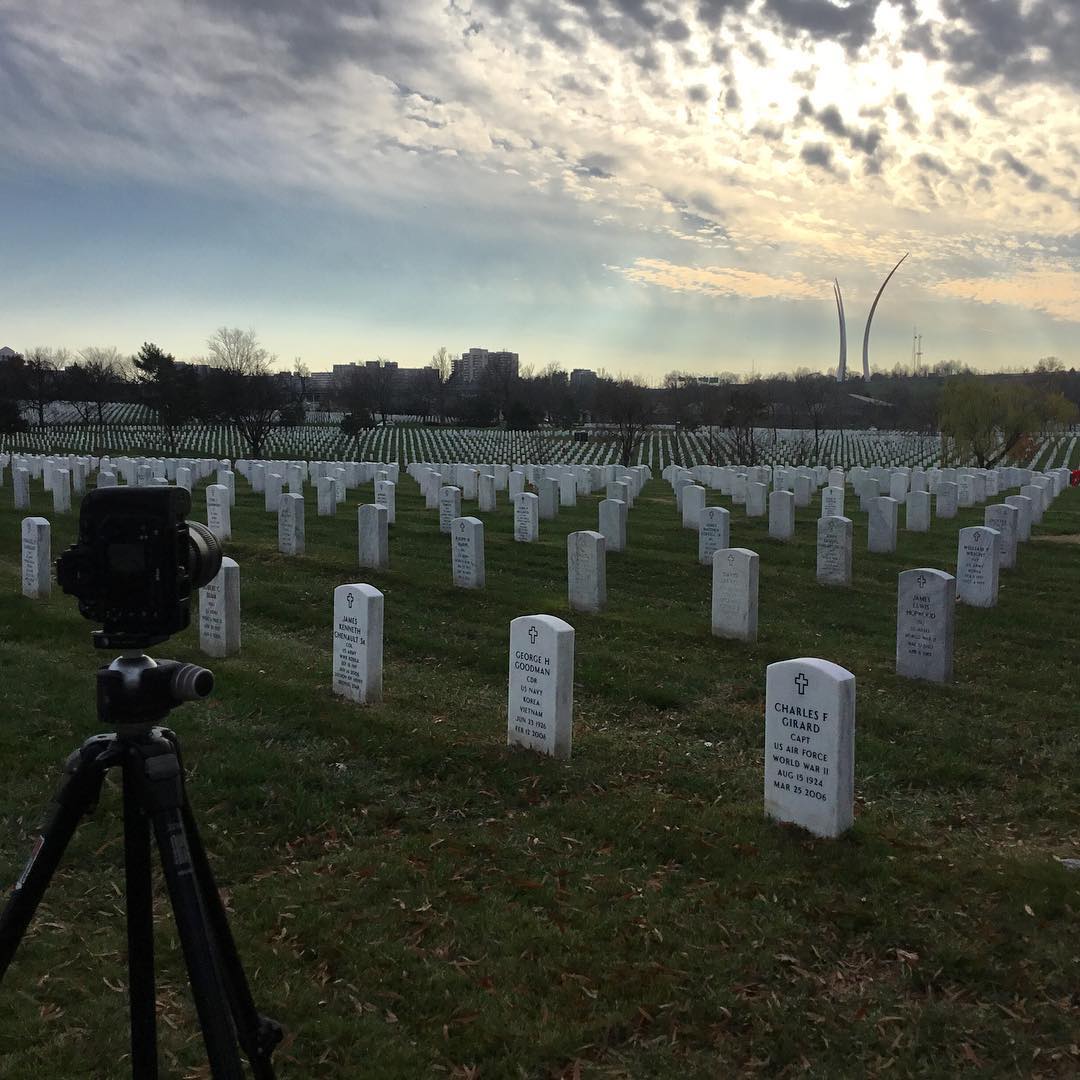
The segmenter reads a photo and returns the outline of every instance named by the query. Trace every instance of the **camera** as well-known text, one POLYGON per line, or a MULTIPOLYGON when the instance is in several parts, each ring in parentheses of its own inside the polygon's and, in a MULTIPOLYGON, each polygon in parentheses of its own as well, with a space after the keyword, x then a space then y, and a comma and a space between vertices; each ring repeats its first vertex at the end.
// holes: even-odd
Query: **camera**
POLYGON ((191 495, 185 488, 132 486, 94 489, 86 494, 81 505, 78 541, 57 559, 57 579, 64 592, 77 598, 81 615, 104 626, 92 635, 98 648, 141 649, 162 642, 189 625, 191 592, 208 584, 220 570, 222 552, 218 540, 204 524, 185 520, 191 506, 191 495))

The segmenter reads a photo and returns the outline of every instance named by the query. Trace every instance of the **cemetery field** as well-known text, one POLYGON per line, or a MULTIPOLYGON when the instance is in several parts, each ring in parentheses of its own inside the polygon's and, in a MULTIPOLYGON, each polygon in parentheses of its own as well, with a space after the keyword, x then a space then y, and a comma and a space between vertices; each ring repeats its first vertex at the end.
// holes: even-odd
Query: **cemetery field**
MULTIPOLYGON (((387 571, 357 570, 357 504, 374 501, 368 483, 333 517, 318 517, 308 488, 306 557, 277 554, 277 518, 239 481, 227 551, 241 566, 242 654, 213 662, 200 654, 194 626, 152 654, 207 664, 218 676, 214 697, 173 713, 190 776, 188 787, 260 1007, 288 1032, 275 1058, 279 1077, 464 1078, 806 1076, 1076 1076, 1080 1071, 1080 875, 1057 860, 1080 858, 1080 543, 1045 541, 1080 536, 1080 492, 1066 489, 1002 576, 997 608, 957 607, 954 684, 900 680, 894 670, 897 573, 920 565, 956 573, 957 529, 984 523, 981 505, 916 535, 902 530, 895 554, 867 554, 867 516, 848 492, 854 527, 854 586, 845 590, 815 583, 816 505, 797 512, 796 540, 784 544, 714 491, 706 501, 731 508, 731 543, 760 554, 760 624, 753 646, 710 636, 711 569, 697 564, 697 533, 681 527, 670 487, 658 477, 646 485, 629 516, 627 552, 607 554, 608 610, 594 616, 568 611, 566 596, 566 534, 596 527, 598 497, 586 496, 542 525, 539 544, 516 543, 506 494, 485 520, 487 589, 473 592, 452 587, 449 542, 411 479, 401 475, 387 571), (820 840, 762 817, 765 666, 798 656, 825 657, 856 675, 855 827, 839 840, 820 840), (509 621, 533 612, 557 615, 576 627, 573 754, 567 762, 505 748, 509 621), (385 593, 384 703, 363 707, 330 695, 333 588, 366 581, 385 593)), ((118 778, 109 778, 98 813, 81 828, 0 993, 0 1077, 113 1077, 128 1068, 122 845, 118 778)), ((72 597, 29 600, 20 595, 20 520, 8 488, 0 489, 0 875, 5 891, 18 874, 65 755, 100 727, 94 714, 94 669, 113 655, 96 653, 72 597)), ((156 869, 159 1032, 164 1076, 208 1077, 169 908, 156 869)), ((51 520, 53 558, 73 540, 78 514, 58 515, 37 483, 31 512, 51 520)), ((191 516, 206 520, 202 484, 191 516)))

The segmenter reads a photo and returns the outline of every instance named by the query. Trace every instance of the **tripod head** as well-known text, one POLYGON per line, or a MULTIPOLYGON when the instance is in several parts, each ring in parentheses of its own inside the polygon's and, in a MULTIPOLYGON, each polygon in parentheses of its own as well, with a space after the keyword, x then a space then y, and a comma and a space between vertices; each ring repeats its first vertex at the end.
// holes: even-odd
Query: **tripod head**
POLYGON ((173 708, 185 702, 207 697, 213 689, 214 677, 211 671, 193 664, 170 660, 156 660, 133 649, 119 656, 109 665, 97 671, 97 711, 100 720, 123 736, 132 736, 147 733, 164 719, 173 708))

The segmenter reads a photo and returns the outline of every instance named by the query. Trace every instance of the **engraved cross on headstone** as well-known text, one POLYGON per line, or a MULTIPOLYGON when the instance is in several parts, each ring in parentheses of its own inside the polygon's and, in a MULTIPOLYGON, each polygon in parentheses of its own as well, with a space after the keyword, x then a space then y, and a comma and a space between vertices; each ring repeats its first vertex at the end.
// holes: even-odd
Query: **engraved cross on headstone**
POLYGON ((805 674, 800 672, 796 677, 794 681, 798 690, 798 694, 802 697, 805 693, 806 687, 808 684, 808 680, 805 674))
POLYGON ((926 576, 921 573, 917 579, 917 582, 921 588, 925 586, 927 581, 926 576))
POLYGON ((531 626, 529 631, 529 635, 530 643, 534 645, 537 639, 538 635, 537 630, 535 626, 531 626))

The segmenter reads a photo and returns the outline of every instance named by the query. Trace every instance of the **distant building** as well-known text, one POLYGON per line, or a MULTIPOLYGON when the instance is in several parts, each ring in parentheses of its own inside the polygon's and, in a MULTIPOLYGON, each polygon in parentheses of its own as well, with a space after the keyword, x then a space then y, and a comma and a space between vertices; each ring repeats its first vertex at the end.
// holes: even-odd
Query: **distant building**
POLYGON ((720 386, 725 384, 730 381, 729 377, 718 375, 707 375, 681 374, 677 376, 677 384, 680 386, 691 386, 695 385, 714 386, 720 386))
POLYGON ((506 351, 491 351, 474 346, 453 361, 452 377, 457 381, 466 384, 478 382, 488 372, 502 373, 516 379, 519 371, 519 357, 517 353, 506 351))
POLYGON ((6 360, 14 358, 17 354, 17 351, 7 346, 4 346, 0 348, 0 361, 6 360))
POLYGON ((372 360, 363 362, 351 362, 343 364, 333 364, 331 371, 311 372, 308 381, 308 397, 324 401, 329 399, 335 390, 344 388, 355 375, 370 371, 382 370, 390 373, 393 389, 398 392, 407 392, 431 376, 433 370, 429 367, 415 368, 400 367, 397 362, 372 360))
POLYGON ((308 389, 307 394, 309 398, 320 398, 324 395, 329 393, 333 385, 334 373, 330 372, 312 372, 308 377, 307 385, 308 389))
POLYGON ((569 378, 570 386, 575 389, 588 389, 593 387, 597 384, 598 378, 597 373, 590 369, 575 368, 571 372, 569 378))

